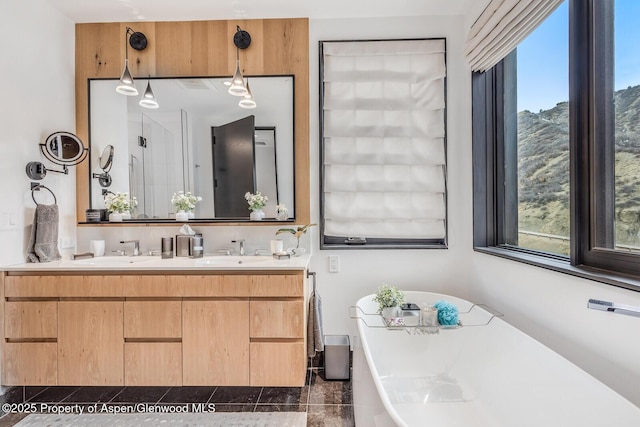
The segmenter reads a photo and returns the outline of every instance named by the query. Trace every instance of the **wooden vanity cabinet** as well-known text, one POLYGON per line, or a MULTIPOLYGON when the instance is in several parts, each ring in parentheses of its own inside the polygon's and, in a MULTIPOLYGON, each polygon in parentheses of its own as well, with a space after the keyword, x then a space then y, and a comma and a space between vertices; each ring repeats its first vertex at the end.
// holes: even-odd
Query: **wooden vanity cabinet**
POLYGON ((216 386, 304 386, 307 360, 305 343, 307 290, 303 271, 276 272, 181 274, 156 272, 143 274, 133 272, 112 274, 10 272, 2 274, 4 339, 3 344, 3 385, 72 385, 95 386, 119 385, 136 386, 216 386))
POLYGON ((58 385, 111 386, 124 384, 123 372, 123 356, 124 348, 123 325, 123 301, 59 301, 58 306, 59 325, 58 336, 58 385))

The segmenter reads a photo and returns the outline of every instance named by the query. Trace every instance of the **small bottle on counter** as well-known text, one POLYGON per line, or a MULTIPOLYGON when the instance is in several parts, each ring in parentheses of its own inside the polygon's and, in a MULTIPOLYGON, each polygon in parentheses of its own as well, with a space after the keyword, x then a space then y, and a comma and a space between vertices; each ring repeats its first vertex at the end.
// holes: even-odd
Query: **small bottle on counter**
POLYGON ((203 238, 202 234, 195 234, 190 241, 190 253, 192 258, 202 258, 204 253, 203 238))

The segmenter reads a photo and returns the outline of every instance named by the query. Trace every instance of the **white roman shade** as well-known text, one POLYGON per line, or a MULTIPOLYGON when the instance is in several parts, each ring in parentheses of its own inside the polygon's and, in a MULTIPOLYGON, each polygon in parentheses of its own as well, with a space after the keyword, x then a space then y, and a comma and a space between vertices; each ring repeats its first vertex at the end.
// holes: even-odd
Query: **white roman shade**
POLYGON ((322 95, 323 197, 324 236, 394 239, 434 239, 444 241, 446 233, 445 100, 445 39, 423 40, 322 42, 322 95))
POLYGON ((565 0, 491 0, 478 19, 472 26, 466 42, 465 53, 473 71, 485 71, 491 68, 506 56, 561 4, 565 0))

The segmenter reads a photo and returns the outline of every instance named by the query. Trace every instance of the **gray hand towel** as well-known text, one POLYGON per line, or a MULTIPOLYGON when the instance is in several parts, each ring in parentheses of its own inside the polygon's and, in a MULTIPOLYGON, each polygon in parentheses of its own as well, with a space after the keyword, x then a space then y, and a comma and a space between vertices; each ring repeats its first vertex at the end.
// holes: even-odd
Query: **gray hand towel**
POLYGON ((324 347, 322 325, 322 318, 321 299, 316 290, 314 291, 309 302, 309 309, 307 323, 307 349, 308 357, 314 357, 317 351, 323 351, 324 347))
POLYGON ((57 205, 46 205, 38 204, 35 211, 34 218, 27 250, 28 262, 48 262, 61 259, 61 255, 58 249, 58 232, 59 210, 57 205))

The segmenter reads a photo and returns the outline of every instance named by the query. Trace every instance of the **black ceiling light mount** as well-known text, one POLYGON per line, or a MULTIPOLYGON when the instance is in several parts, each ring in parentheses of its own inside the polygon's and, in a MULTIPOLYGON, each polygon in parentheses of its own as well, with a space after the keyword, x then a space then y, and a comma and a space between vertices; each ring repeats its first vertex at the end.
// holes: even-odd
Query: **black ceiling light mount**
POLYGON ((146 36, 141 32, 133 31, 131 28, 127 27, 127 32, 130 34, 129 39, 129 45, 134 49, 139 51, 144 50, 147 46, 148 42, 146 36))
POLYGON ((246 31, 237 26, 237 30, 233 37, 233 41, 235 46, 240 49, 245 49, 249 47, 251 43, 251 38, 250 34, 246 31))

